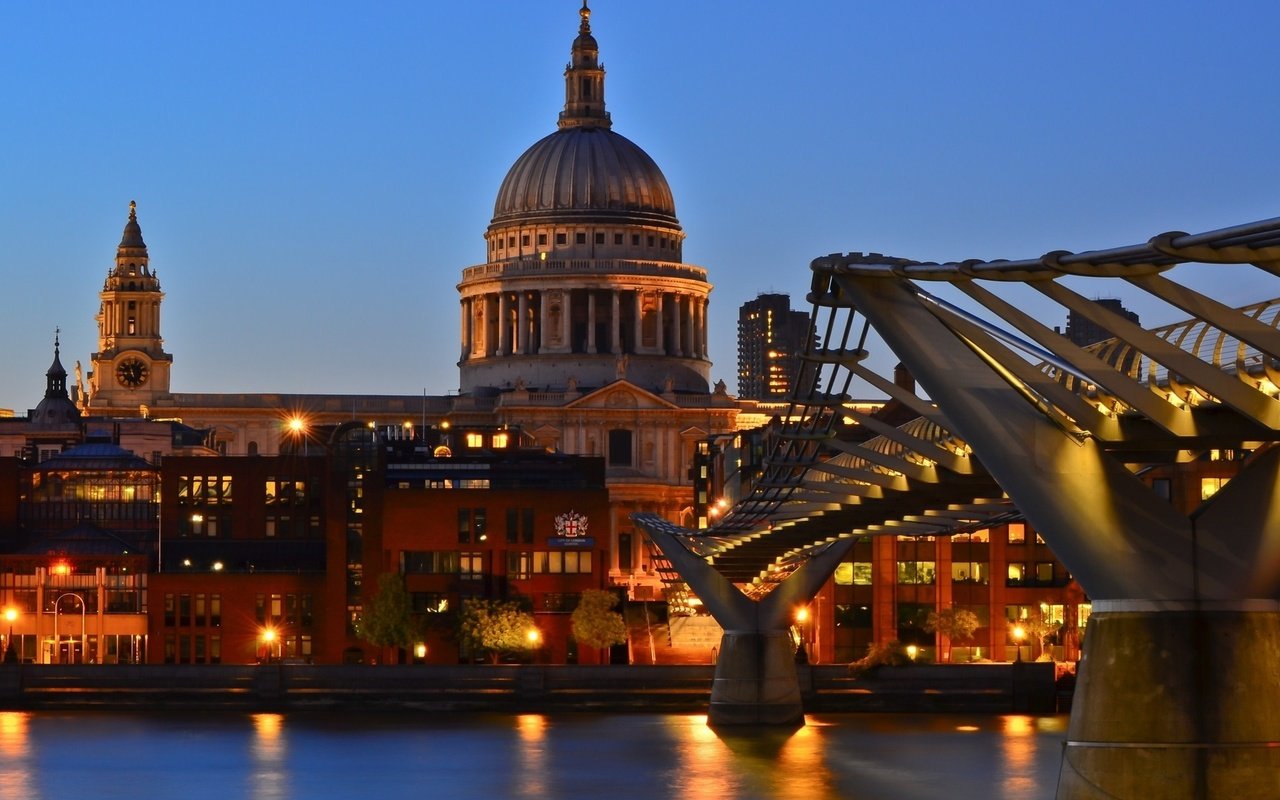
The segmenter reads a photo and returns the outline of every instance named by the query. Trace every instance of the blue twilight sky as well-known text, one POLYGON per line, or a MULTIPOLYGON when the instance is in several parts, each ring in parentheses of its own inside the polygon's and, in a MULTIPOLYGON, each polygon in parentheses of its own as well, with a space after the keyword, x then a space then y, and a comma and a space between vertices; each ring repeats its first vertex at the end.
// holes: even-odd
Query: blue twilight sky
MULTIPOLYGON (((552 130, 563 101, 563 71, 578 22, 576 0, 407 1, 403 2, 9 3, 0 12, 0 83, 6 112, 0 130, 0 233, 4 299, 0 321, 0 406, 24 412, 41 398, 55 326, 60 326, 66 367, 95 350, 97 297, 133 200, 166 295, 162 323, 176 391, 446 393, 457 388, 458 313, 455 286, 464 267, 480 262, 494 195, 508 167, 524 149, 552 130)), ((617 130, 650 152, 670 180, 686 232, 685 260, 710 270, 713 376, 735 387, 736 308, 762 291, 789 292, 801 307, 813 256, 861 249, 920 259, 1009 258, 1137 243, 1168 229, 1199 231, 1280 215, 1280 103, 1278 99, 1280 3, 1254 2, 767 2, 763 0, 594 0, 592 22, 607 72, 606 97, 617 130)), ((1208 277, 1228 303, 1280 296, 1280 285, 1260 284, 1237 270, 1208 277)), ((1174 321, 1180 313, 1138 305, 1144 324, 1174 321)), ((1093 294, 1125 297, 1119 288, 1104 287, 1093 294)))

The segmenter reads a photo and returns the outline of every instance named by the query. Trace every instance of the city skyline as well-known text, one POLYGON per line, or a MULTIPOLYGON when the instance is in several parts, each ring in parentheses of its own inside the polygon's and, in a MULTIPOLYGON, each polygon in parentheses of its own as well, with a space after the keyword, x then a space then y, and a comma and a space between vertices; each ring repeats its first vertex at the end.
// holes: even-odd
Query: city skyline
MULTIPOLYGON (((132 15, 105 8, 11 10, 6 65, 17 123, 0 135, 10 156, 0 168, 0 223, 10 300, 3 318, 0 407, 23 413, 40 399, 56 326, 67 370, 95 350, 97 297, 133 200, 166 296, 162 324, 176 391, 443 394, 457 388, 458 282, 463 268, 484 261, 483 235, 501 177, 525 148, 554 128, 578 3, 497 2, 474 7, 391 4, 354 18, 343 8, 223 6, 213 10, 131 5, 132 15)), ((651 154, 670 181, 687 238, 684 260, 707 268, 712 284, 711 378, 735 385, 736 308, 761 292, 783 292, 803 308, 810 259, 834 251, 865 250, 918 259, 1024 258, 1062 247, 1081 249, 1131 244, 1173 227, 1194 232, 1274 216, 1280 114, 1264 101, 1279 59, 1265 38, 1280 13, 1264 3, 1237 3, 1230 18, 1190 4, 1038 9, 999 3, 978 10, 859 7, 819 1, 800 13, 768 3, 630 4, 598 0, 591 4, 615 129, 651 154)), ((1280 286, 1240 285, 1222 298, 1240 303, 1280 295, 1280 286)), ((1147 327, 1181 318, 1177 311, 1137 307, 1147 327)))

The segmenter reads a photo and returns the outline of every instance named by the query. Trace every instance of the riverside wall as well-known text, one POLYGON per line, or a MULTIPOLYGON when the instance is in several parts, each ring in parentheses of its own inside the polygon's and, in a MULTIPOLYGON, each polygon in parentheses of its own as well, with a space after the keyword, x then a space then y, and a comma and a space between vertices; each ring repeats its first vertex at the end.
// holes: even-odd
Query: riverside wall
MULTIPOLYGON (((79 709, 203 708, 254 711, 319 709, 543 712, 548 711, 706 711, 715 667, 710 665, 620 665, 598 666, 546 665, 470 665, 326 666, 289 664, 239 665, 51 665, 0 664, 0 710, 79 709)), ((798 671, 806 712, 907 712, 1052 713, 1059 708, 1052 663, 921 665, 881 668, 872 674, 853 678, 844 665, 798 666, 798 671)))

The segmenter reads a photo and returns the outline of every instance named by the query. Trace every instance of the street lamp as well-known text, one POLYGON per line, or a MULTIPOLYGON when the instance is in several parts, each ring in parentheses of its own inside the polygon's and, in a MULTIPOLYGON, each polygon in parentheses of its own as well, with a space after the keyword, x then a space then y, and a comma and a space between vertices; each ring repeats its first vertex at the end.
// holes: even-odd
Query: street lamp
POLYGON ((13 640, 13 624, 18 616, 17 610, 11 607, 7 607, 4 613, 5 618, 9 624, 8 636, 6 640, 6 647, 4 657, 4 663, 16 663, 19 659, 13 640))
POLYGON ((1016 647, 1016 662, 1022 662, 1021 651, 1022 642, 1026 635, 1026 629, 1020 624, 1014 627, 1012 632, 1016 647))
POLYGON ((266 646, 266 659, 269 664, 272 660, 273 656, 273 645, 276 639, 277 634, 274 628, 268 627, 262 630, 261 637, 266 646))

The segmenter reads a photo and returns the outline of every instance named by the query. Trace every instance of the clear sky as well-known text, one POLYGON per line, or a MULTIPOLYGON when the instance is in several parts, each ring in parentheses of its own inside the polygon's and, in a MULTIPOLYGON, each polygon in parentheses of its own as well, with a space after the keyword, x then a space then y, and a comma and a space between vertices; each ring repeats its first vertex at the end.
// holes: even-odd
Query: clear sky
MULTIPOLYGON (((0 309, 0 405, 23 413, 41 398, 56 325, 68 371, 97 347, 94 313, 132 199, 165 293, 162 323, 176 390, 443 394, 457 389, 458 283, 462 268, 484 261, 483 233, 503 174, 525 148, 555 128, 578 1, 403 2, 9 3, 0 14, 0 71, 5 111, 0 130, 0 234, 4 301, 0 309)), ((800 308, 814 256, 857 249, 927 260, 1009 258, 1137 243, 1165 230, 1200 231, 1280 215, 1279 3, 1258 2, 896 2, 721 0, 594 0, 592 22, 607 72, 606 97, 616 130, 645 148, 668 176, 686 232, 685 258, 710 274, 713 375, 735 388, 736 307, 763 291, 789 292, 800 308)), ((1280 288, 1217 275, 1218 296, 1233 304, 1280 295, 1280 288)), ((1144 325, 1175 321, 1179 313, 1138 307, 1144 325)))

